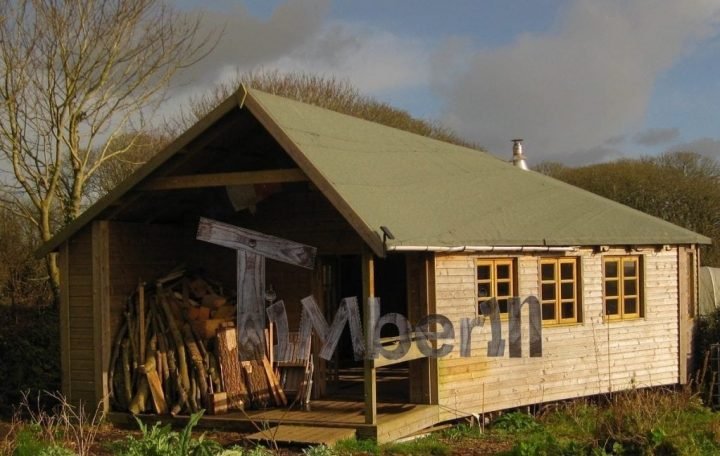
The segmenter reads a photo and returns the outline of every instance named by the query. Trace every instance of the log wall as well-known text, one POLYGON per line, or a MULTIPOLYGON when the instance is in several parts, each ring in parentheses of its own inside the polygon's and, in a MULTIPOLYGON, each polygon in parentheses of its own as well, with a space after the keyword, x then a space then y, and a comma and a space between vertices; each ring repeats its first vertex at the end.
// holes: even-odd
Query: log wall
MULTIPOLYGON (((501 322, 506 351, 501 357, 487 357, 487 348, 490 337, 489 322, 472 332, 472 357, 460 357, 460 319, 475 316, 477 306, 475 267, 476 255, 437 255, 435 263, 436 297, 436 312, 450 318, 455 328, 455 347, 450 355, 439 359, 439 403, 441 407, 441 420, 549 401, 559 400, 638 387, 674 384, 679 382, 678 319, 679 298, 678 289, 678 248, 667 250, 643 249, 645 303, 645 317, 633 320, 605 322, 603 317, 602 256, 587 248, 567 254, 580 257, 582 323, 542 327, 542 357, 530 358, 528 354, 528 305, 522 308, 522 358, 508 358, 508 321, 501 322)), ((517 255, 519 296, 523 297, 539 295, 539 255, 517 255)), ((609 250, 601 255, 626 255, 624 250, 609 250)))

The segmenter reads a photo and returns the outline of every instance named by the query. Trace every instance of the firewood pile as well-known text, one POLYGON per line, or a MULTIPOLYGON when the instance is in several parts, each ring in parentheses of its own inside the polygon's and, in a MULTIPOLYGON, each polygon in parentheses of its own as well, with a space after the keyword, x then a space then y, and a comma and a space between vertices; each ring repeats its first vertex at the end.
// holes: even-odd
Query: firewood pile
POLYGON ((264 408, 275 405, 284 406, 287 402, 276 372, 267 358, 244 360, 239 358, 235 323, 235 296, 223 289, 222 285, 200 276, 179 269, 149 284, 141 283, 128 300, 124 319, 114 341, 108 382, 111 402, 115 410, 134 413, 185 414, 204 409, 211 414, 247 408, 264 408))

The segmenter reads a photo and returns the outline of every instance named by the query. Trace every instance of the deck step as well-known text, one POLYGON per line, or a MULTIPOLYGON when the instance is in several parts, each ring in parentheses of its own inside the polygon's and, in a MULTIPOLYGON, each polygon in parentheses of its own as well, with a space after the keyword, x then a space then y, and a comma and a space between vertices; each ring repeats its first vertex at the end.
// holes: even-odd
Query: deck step
POLYGON ((356 434, 356 428, 312 426, 306 426, 281 424, 246 436, 244 437, 249 440, 261 443, 271 441, 285 444, 289 443, 296 444, 319 444, 332 445, 338 441, 344 439, 353 438, 356 434))

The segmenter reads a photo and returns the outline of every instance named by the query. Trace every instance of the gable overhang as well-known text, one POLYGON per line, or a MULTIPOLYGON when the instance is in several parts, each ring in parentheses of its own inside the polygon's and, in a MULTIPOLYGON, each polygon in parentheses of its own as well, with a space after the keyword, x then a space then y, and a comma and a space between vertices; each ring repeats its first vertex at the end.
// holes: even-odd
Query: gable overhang
MULTIPOLYGON (((207 135, 212 128, 228 115, 238 110, 247 109, 297 165, 300 170, 279 170, 280 175, 285 174, 284 178, 287 182, 309 180, 340 213, 374 253, 381 257, 385 255, 385 249, 380 235, 372 230, 340 195, 326 177, 318 170, 297 145, 289 137, 272 117, 242 84, 235 92, 149 160, 115 188, 83 212, 80 216, 69 223, 35 251, 35 257, 41 258, 55 251, 76 233, 94 220, 107 218, 117 208, 130 203, 139 196, 132 191, 150 189, 159 182, 168 182, 178 177, 164 175, 162 168, 169 160, 178 155, 186 153, 192 144, 202 140, 203 135, 207 135), (301 172, 304 176, 298 177, 301 172)), ((202 153, 201 149, 196 153, 202 153)))

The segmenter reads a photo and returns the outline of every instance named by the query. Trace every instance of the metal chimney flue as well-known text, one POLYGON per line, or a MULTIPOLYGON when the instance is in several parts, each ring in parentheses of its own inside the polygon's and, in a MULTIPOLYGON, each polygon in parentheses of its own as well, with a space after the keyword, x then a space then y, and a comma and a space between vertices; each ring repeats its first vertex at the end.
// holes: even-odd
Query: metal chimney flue
POLYGON ((526 159, 523 153, 523 147, 522 143, 523 139, 513 139, 513 156, 512 161, 513 165, 523 170, 527 170, 529 169, 526 162, 526 159))

